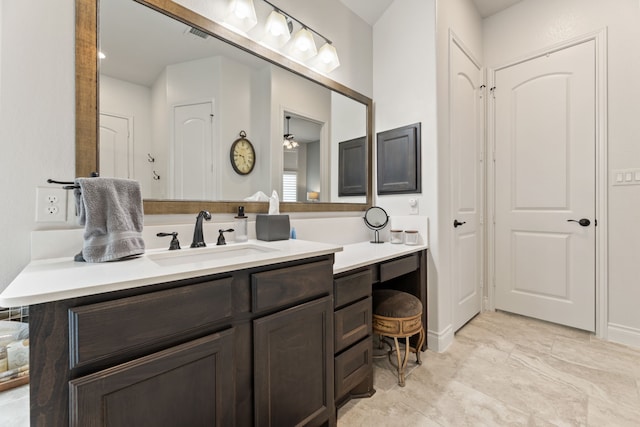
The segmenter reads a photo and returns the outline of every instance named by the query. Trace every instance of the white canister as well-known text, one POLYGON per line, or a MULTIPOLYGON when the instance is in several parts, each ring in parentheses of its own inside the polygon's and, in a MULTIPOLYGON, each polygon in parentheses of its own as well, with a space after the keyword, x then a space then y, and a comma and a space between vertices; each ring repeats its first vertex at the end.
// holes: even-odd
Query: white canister
POLYGON ((397 230, 392 229, 391 231, 390 229, 390 243, 395 244, 399 244, 403 243, 403 230, 397 230))
POLYGON ((419 234, 417 230, 405 230, 405 244, 408 245, 418 245, 419 241, 419 234))

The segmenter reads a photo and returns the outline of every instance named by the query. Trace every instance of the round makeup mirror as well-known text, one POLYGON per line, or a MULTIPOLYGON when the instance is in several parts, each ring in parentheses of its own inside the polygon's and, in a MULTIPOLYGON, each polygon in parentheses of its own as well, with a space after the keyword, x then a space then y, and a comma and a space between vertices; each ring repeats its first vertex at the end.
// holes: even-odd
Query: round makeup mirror
POLYGON ((370 207, 365 213, 364 218, 365 223, 370 229, 374 230, 374 240, 371 241, 371 243, 383 243, 379 238, 379 230, 384 228, 387 225, 389 218, 385 210, 377 206, 370 207))

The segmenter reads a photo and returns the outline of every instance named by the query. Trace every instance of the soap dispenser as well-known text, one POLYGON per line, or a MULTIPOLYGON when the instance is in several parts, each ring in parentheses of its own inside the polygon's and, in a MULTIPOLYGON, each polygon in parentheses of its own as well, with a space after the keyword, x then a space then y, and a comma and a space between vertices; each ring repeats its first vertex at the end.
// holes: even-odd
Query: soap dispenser
POLYGON ((235 240, 237 242, 245 242, 248 240, 247 227, 248 217, 244 213, 244 206, 239 206, 237 216, 234 217, 235 221, 234 220, 235 240))

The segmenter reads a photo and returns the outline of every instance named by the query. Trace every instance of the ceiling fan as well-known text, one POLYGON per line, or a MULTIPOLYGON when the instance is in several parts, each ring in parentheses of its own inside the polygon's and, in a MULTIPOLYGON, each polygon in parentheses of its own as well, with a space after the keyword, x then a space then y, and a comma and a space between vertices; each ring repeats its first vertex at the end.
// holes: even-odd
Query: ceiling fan
POLYGON ((287 124, 287 130, 285 134, 284 135, 283 142, 283 146, 287 149, 291 149, 295 148, 299 146, 299 143, 293 138, 295 138, 294 134, 290 133, 289 124, 289 122, 291 118, 291 116, 286 116, 287 124))

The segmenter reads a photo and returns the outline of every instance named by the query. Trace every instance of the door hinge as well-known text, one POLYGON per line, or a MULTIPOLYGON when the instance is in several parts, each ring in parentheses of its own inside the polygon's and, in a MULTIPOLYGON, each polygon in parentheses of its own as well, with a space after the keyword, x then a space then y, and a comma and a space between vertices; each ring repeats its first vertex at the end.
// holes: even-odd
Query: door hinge
POLYGON ((596 226, 597 228, 598 224, 598 220, 596 219, 594 219, 594 226, 596 226))

